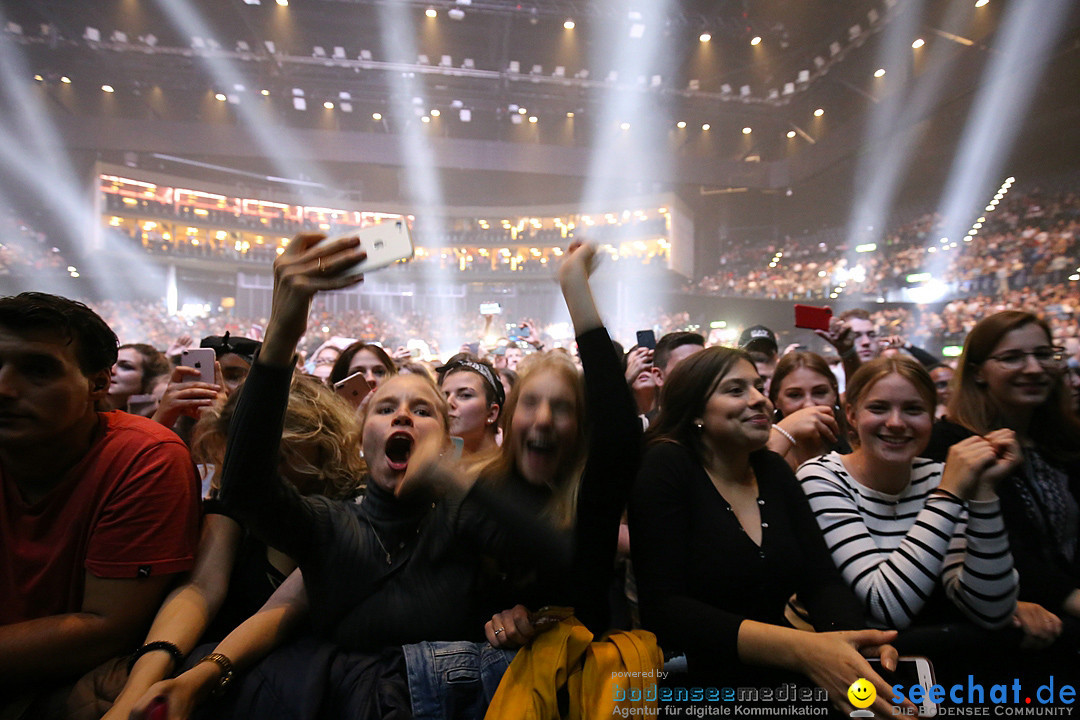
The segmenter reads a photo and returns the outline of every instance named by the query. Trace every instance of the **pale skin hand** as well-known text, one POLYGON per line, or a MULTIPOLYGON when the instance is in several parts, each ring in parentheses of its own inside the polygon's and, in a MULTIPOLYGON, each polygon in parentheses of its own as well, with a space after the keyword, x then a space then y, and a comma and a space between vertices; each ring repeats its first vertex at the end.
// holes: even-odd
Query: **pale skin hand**
POLYGON ((184 335, 185 336, 179 336, 165 352, 165 356, 171 359, 175 357, 179 357, 184 349, 191 347, 194 341, 192 337, 184 335))
MULTIPOLYGON (((896 652, 889 644, 896 636, 896 631, 866 630, 818 633, 807 632, 746 620, 740 625, 738 640, 739 656, 745 662, 799 672, 827 691, 832 702, 841 712, 848 713, 853 709, 847 698, 847 691, 851 684, 860 677, 865 678, 875 686, 878 695, 872 707, 881 717, 893 717, 893 706, 886 700, 892 696, 891 688, 872 668, 862 654, 881 656, 885 667, 895 666, 896 652)), ((906 700, 903 706, 914 713, 914 706, 906 700)))
POLYGON ((653 357, 653 350, 645 347, 639 347, 632 351, 627 359, 627 370, 625 376, 628 384, 632 384, 640 374, 646 370, 651 366, 653 357))
POLYGON ((359 239, 355 237, 340 238, 316 247, 326 236, 320 233, 301 233, 292 240, 274 262, 274 287, 271 314, 258 360, 263 363, 289 367, 297 344, 306 330, 312 298, 318 292, 345 288, 361 282, 363 276, 343 276, 342 273, 364 259, 367 254, 359 250, 359 239))
POLYGON ((1013 617, 1013 626, 1023 629, 1024 637, 1021 642, 1021 648, 1025 649, 1036 650, 1047 647, 1055 641, 1062 631, 1062 622, 1060 618, 1036 603, 1018 601, 1016 611, 1013 617))
POLYGON ((980 484, 992 493, 999 482, 1013 473, 1022 461, 1022 449, 1014 431, 1010 429, 1004 428, 987 434, 984 438, 993 447, 996 457, 995 462, 985 470, 980 478, 980 484))
MULTIPOLYGON (((949 450, 939 487, 962 498, 970 499, 979 491, 980 479, 983 473, 997 462, 995 447, 982 437, 973 436, 954 444, 949 450)), ((981 495, 978 499, 988 499, 981 495)))
POLYGON ((195 381, 184 382, 185 377, 199 377, 200 373, 197 369, 183 366, 179 366, 173 369, 169 383, 152 418, 156 422, 171 428, 182 415, 198 418, 200 411, 213 406, 223 392, 220 377, 220 366, 216 363, 215 373, 218 383, 212 384, 195 381))
POLYGON ((1075 617, 1080 617, 1080 588, 1072 590, 1063 603, 1062 607, 1065 612, 1075 617))
POLYGON ((528 609, 519 604, 512 608, 495 614, 484 626, 485 635, 491 647, 507 649, 515 649, 526 645, 538 635, 556 626, 557 622, 550 619, 541 618, 537 623, 532 620, 532 615, 528 609))
POLYGON ((790 434, 797 440, 794 444, 779 431, 770 432, 767 448, 783 456, 794 469, 807 460, 819 455, 836 442, 840 433, 833 409, 820 405, 800 409, 775 424, 790 434))

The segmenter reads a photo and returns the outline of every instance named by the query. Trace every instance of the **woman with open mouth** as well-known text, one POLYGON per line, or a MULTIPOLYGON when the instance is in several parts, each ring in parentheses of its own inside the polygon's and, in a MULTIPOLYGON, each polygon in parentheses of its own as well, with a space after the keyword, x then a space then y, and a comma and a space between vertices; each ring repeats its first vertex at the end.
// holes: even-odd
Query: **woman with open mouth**
POLYGON ((597 635, 609 629, 608 590, 612 579, 620 521, 639 462, 641 427, 633 397, 624 376, 619 357, 598 313, 588 281, 596 263, 596 248, 575 242, 568 250, 559 271, 559 280, 573 324, 583 369, 582 375, 566 352, 532 353, 518 365, 518 377, 504 408, 505 432, 500 454, 480 473, 479 483, 520 497, 526 512, 544 521, 562 542, 557 572, 527 564, 500 568, 500 589, 508 609, 495 614, 485 625, 484 632, 492 647, 517 648, 534 636, 533 612, 548 604, 574 607, 576 617, 597 635))
MULTIPOLYGON (((215 688, 230 684, 233 669, 246 670, 281 644, 306 616, 310 636, 273 653, 250 678, 253 688, 269 682, 276 692, 232 693, 239 705, 210 707, 213 717, 257 717, 289 707, 306 717, 314 706, 331 707, 331 716, 373 717, 396 708, 408 714, 410 702, 404 655, 423 641, 481 641, 491 612, 525 597, 515 579, 540 577, 543 603, 583 600, 582 608, 589 617, 604 617, 595 608, 605 604, 621 507, 606 486, 586 483, 581 493, 592 492, 586 540, 607 529, 598 546, 577 544, 573 531, 542 511, 577 495, 556 491, 572 480, 583 454, 577 434, 586 428, 574 418, 574 437, 551 430, 551 398, 525 401, 537 411, 520 444, 547 458, 536 465, 555 469, 522 482, 479 482, 474 485, 443 458, 450 446, 448 405, 429 377, 413 374, 390 377, 373 391, 361 418, 367 492, 360 504, 301 496, 279 478, 274 462, 296 344, 304 333, 313 294, 359 282, 340 273, 363 258, 350 238, 318 244, 321 235, 299 235, 276 261, 273 307, 262 350, 240 395, 222 483, 222 501, 262 540, 295 558, 303 575, 293 573, 261 610, 219 643, 212 654, 160 688, 182 717, 215 688), (509 583, 484 571, 491 559, 508 571, 509 583), (331 677, 329 684, 305 681, 324 669, 331 677), (347 667, 347 678, 332 674, 347 667), (564 444, 552 452, 553 438, 564 444)), ((625 483, 638 457, 633 442, 639 429, 612 345, 600 322, 586 284, 591 249, 570 254, 566 296, 576 325, 610 356, 611 373, 621 387, 630 435, 608 452, 624 456, 600 470, 620 473, 607 482, 625 483)), ((612 434, 602 429, 593 433, 604 443, 612 434)))
MULTIPOLYGON (((797 473, 837 567, 867 609, 874 626, 901 629, 948 625, 957 628, 951 646, 924 644, 913 654, 929 654, 942 673, 953 666, 968 674, 970 663, 944 663, 943 651, 969 653, 974 646, 966 643, 997 642, 985 631, 1011 627, 1016 606, 1017 580, 995 486, 1020 464, 1021 452, 1013 431, 1005 429, 965 440, 953 446, 944 465, 921 457, 930 438, 937 391, 927 371, 913 359, 899 356, 878 358, 860 367, 847 386, 846 412, 855 451, 845 456, 834 453, 804 463, 797 473)), ((903 633, 897 645, 908 655, 903 633)), ((933 643, 934 634, 923 633, 933 643)))

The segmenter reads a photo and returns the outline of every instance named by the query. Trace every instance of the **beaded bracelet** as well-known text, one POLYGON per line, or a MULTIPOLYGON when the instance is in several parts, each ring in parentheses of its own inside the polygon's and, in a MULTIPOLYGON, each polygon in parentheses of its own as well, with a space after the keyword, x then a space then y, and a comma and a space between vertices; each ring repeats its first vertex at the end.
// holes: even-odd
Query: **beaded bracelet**
POLYGON ((790 442, 792 447, 795 447, 797 444, 796 439, 787 431, 775 423, 772 428, 778 432, 783 436, 790 442))
POLYGON ((168 652, 173 662, 174 670, 180 667, 185 659, 185 655, 174 643, 167 641, 154 641, 145 644, 139 648, 130 656, 128 664, 128 672, 130 673, 138 659, 147 653, 158 650, 162 650, 168 652))

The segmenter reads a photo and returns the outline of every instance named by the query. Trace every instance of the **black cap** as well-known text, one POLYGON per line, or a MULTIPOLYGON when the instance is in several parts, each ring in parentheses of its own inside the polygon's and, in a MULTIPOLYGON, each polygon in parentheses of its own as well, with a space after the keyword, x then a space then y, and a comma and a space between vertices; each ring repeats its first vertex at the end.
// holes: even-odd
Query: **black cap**
POLYGON ((214 349, 216 355, 219 359, 226 354, 236 354, 249 363, 254 363, 254 358, 261 346, 262 342, 244 337, 232 337, 227 330, 224 336, 209 336, 202 339, 200 347, 214 349))
POLYGON ((778 343, 775 335, 771 330, 764 326, 760 325, 755 325, 745 329, 740 335, 738 342, 739 347, 745 350, 759 350, 774 353, 778 352, 778 343))

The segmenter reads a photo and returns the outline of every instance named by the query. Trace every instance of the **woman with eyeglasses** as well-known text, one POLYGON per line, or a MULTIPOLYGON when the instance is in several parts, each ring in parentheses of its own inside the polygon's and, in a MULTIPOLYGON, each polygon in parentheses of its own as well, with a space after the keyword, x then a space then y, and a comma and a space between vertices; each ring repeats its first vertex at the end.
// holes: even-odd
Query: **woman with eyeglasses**
POLYGON ((1014 431, 1023 449, 1023 461, 1018 470, 999 483, 997 488, 1017 570, 1020 574, 1020 601, 1016 621, 1025 631, 1028 646, 1043 646, 1053 644, 1062 631, 1062 618, 1080 619, 1080 427, 1065 381, 1064 349, 1054 345, 1050 325, 1032 313, 1010 310, 986 317, 975 326, 967 338, 954 379, 945 419, 936 424, 926 457, 942 461, 951 446, 972 435, 986 435, 1003 427, 1014 431))

